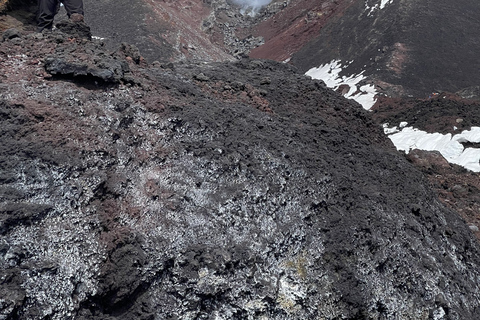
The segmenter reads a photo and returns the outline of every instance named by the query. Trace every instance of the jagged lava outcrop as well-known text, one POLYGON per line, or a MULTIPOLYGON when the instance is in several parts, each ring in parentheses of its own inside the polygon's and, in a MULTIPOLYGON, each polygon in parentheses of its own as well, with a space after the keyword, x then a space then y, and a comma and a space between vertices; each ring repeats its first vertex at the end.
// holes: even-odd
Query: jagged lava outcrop
POLYGON ((4 319, 465 319, 479 319, 480 247, 463 220, 440 203, 421 173, 398 154, 365 110, 287 65, 268 61, 248 60, 220 63, 146 63, 135 47, 126 44, 111 52, 99 41, 91 41, 58 30, 45 35, 10 31, 0 45, 0 316, 4 319))

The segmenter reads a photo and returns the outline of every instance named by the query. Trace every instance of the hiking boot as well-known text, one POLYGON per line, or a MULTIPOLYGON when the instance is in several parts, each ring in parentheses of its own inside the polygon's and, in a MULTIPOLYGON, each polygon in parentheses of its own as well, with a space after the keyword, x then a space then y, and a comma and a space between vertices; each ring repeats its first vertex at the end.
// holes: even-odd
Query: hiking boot
POLYGON ((83 15, 78 13, 75 13, 71 15, 70 18, 71 21, 76 23, 83 22, 84 22, 84 17, 83 15))

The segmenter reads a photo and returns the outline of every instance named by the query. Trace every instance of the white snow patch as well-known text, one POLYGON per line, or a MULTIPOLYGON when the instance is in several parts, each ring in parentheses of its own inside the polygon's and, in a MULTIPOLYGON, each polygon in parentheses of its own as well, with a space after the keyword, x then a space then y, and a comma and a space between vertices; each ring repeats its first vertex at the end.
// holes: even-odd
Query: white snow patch
MULTIPOLYGON (((349 91, 343 95, 347 98, 355 100, 368 110, 375 104, 375 96, 377 92, 374 86, 369 84, 360 87, 356 86, 363 80, 367 78, 363 75, 364 71, 359 74, 347 76, 341 76, 339 75, 343 68, 340 60, 332 60, 330 63, 322 65, 317 68, 312 68, 305 73, 307 75, 315 79, 323 80, 329 88, 337 89, 342 85, 348 85, 349 91)), ((348 66, 351 62, 344 66, 344 67, 348 66)))
POLYGON ((370 6, 369 5, 369 0, 366 0, 365 3, 365 11, 368 11, 368 14, 366 15, 370 16, 374 11, 384 9, 387 4, 390 4, 394 1, 392 0, 381 0, 379 5, 378 2, 376 5, 370 6))
POLYGON ((388 4, 389 4, 393 2, 393 0, 381 0, 380 9, 384 9, 387 3, 388 4))
POLYGON ((406 123, 402 123, 400 127, 404 124, 403 130, 399 131, 396 127, 388 128, 388 124, 384 124, 384 132, 387 134, 398 150, 402 150, 408 153, 413 149, 417 149, 429 151, 439 151, 446 160, 451 163, 457 164, 475 172, 480 172, 480 148, 465 148, 460 142, 480 143, 480 127, 472 127, 471 130, 466 130, 461 133, 456 135, 436 133, 429 133, 410 127, 406 127, 406 123))

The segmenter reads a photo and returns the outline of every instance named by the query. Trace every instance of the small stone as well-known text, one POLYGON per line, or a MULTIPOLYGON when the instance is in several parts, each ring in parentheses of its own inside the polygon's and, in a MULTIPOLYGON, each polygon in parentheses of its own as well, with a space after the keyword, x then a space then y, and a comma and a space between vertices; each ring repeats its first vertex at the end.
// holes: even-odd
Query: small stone
POLYGON ((207 81, 211 79, 203 73, 200 73, 196 75, 195 74, 194 78, 199 81, 207 81))
POLYGON ((470 230, 474 232, 478 232, 479 230, 479 229, 476 225, 470 224, 469 227, 470 230))
POLYGON ((121 45, 120 50, 124 53, 126 57, 130 57, 135 63, 139 64, 143 58, 142 57, 140 53, 140 50, 134 45, 123 42, 121 45))
POLYGON ((152 62, 152 67, 157 68, 163 67, 162 66, 162 64, 158 61, 157 60, 152 62))
POLYGON ((20 38, 21 36, 20 32, 18 29, 14 28, 11 28, 4 31, 2 37, 2 41, 8 40, 16 38, 20 38))
POLYGON ((257 94, 260 96, 266 96, 268 95, 268 91, 260 89, 258 91, 257 89, 257 94))
POLYGON ((75 13, 71 15, 70 18, 71 21, 76 23, 83 22, 84 22, 84 17, 83 15, 78 13, 75 13))
POLYGON ((451 189, 455 197, 463 197, 468 194, 468 190, 464 187, 460 185, 454 185, 451 189))
POLYGON ((32 33, 34 34, 30 34, 26 37, 29 39, 32 38, 30 39, 40 40, 44 38, 44 37, 43 33, 32 33))
POLYGON ((457 120, 456 118, 456 123, 462 123, 463 121, 463 119, 459 118, 457 120))
POLYGON ((266 77, 262 79, 260 83, 262 85, 270 84, 271 83, 271 79, 268 77, 266 77))
POLYGON ((11 42, 12 43, 16 45, 19 45, 23 42, 21 38, 17 37, 18 38, 14 38, 10 40, 11 42))
POLYGON ((55 25, 58 30, 66 35, 70 38, 82 39, 86 39, 91 40, 92 36, 91 32, 90 27, 83 22, 75 22, 70 19, 71 20, 64 20, 60 21, 55 25))

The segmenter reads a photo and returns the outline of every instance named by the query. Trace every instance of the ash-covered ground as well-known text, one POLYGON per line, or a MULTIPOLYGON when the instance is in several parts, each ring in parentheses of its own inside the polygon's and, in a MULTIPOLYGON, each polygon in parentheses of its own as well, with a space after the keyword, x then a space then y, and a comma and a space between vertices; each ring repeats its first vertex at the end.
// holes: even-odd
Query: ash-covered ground
POLYGON ((147 63, 136 48, 126 44, 111 52, 101 41, 83 39, 85 32, 67 27, 44 35, 11 30, 0 45, 0 235, 0 315, 6 319, 470 319, 479 319, 480 247, 464 220, 441 203, 422 173, 397 152, 367 111, 285 64, 257 60, 217 63, 147 63))

